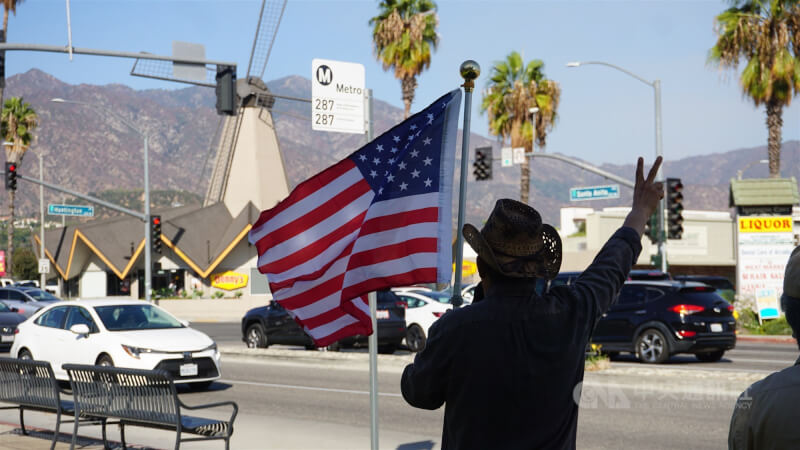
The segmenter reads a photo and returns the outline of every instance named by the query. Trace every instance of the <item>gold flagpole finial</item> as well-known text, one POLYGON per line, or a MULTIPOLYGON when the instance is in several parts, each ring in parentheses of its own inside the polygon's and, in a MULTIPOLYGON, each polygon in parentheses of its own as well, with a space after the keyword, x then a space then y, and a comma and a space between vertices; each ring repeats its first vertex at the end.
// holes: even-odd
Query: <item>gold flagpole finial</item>
POLYGON ((480 74, 480 67, 478 63, 473 60, 466 60, 461 64, 460 68, 460 72, 461 76, 465 79, 463 86, 466 92, 472 92, 474 85, 474 81, 480 74))

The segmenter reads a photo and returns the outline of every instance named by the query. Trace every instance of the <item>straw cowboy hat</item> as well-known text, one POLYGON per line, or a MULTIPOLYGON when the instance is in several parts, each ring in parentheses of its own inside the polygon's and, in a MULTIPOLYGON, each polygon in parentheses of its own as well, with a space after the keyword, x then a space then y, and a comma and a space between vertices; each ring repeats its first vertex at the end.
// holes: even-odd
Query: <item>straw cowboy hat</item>
POLYGON ((520 278, 531 277, 553 279, 558 273, 561 265, 562 247, 560 236, 552 226, 542 223, 540 214, 532 207, 512 199, 499 199, 481 231, 471 224, 465 224, 462 231, 465 239, 481 258, 491 267, 505 276, 520 278))

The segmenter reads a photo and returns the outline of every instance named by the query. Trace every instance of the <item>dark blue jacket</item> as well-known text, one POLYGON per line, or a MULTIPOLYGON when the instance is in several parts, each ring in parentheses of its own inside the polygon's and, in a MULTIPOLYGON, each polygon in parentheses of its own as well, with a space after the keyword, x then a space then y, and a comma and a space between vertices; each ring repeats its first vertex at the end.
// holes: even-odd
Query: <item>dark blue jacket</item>
POLYGON ((521 279, 512 283, 490 286, 484 300, 446 314, 431 326, 426 347, 404 371, 401 382, 402 394, 408 403, 419 408, 436 409, 446 403, 442 443, 443 449, 575 449, 579 393, 576 387, 583 381, 585 349, 597 320, 616 298, 641 250, 640 237, 632 228, 621 228, 611 237, 590 266, 572 285, 555 287, 541 297, 534 292, 535 279, 521 279))

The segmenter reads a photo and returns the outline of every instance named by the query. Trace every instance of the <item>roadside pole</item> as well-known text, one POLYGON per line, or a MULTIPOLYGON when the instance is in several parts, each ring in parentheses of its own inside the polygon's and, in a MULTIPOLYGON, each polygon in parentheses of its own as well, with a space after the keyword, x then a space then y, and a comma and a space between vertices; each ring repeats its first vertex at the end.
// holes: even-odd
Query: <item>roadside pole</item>
MULTIPOLYGON (((377 316, 377 293, 374 291, 368 293, 368 299, 372 332, 368 339, 369 355, 370 387, 370 419, 371 441, 371 450, 378 450, 379 446, 378 400, 377 357, 377 349, 378 343, 377 336, 378 332, 376 314, 377 316)), ((367 143, 373 140, 373 98, 371 89, 365 89, 365 134, 367 143)))

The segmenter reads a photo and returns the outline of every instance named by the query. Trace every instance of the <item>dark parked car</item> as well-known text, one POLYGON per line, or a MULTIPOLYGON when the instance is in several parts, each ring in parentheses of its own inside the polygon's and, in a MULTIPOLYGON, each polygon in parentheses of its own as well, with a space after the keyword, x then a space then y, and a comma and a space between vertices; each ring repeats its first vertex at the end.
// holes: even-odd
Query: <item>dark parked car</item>
POLYGON ((678 281, 690 281, 703 283, 716 288, 719 294, 724 298, 730 302, 733 301, 735 293, 735 287, 728 278, 722 276, 700 275, 677 275, 673 278, 678 281))
MULTIPOLYGON (((249 310, 242 319, 242 340, 251 348, 265 348, 272 344, 301 345, 309 349, 316 349, 312 340, 281 305, 273 301, 269 305, 249 310)), ((387 290, 377 292, 377 321, 378 351, 382 353, 391 354, 398 348, 406 334, 405 312, 406 306, 405 302, 392 292, 387 290)), ((342 347, 367 345, 368 340, 367 336, 358 336, 346 338, 328 346, 328 350, 337 351, 342 347)))
POLYGON ((703 362, 719 361, 727 350, 735 348, 736 340, 735 330, 736 324, 732 314, 733 306, 720 296, 713 287, 699 283, 668 281, 629 281, 624 284, 617 300, 600 319, 594 331, 592 342, 602 346, 602 351, 613 356, 620 352, 632 352, 644 363, 661 363, 678 353, 692 353, 703 362))
POLYGON ((663 272, 659 270, 631 270, 628 277, 628 280, 655 281, 663 281, 672 280, 671 274, 663 272))
POLYGON ((18 313, 16 308, 10 307, 0 301, 0 348, 4 351, 8 351, 13 343, 15 337, 17 325, 26 319, 24 316, 18 313))

